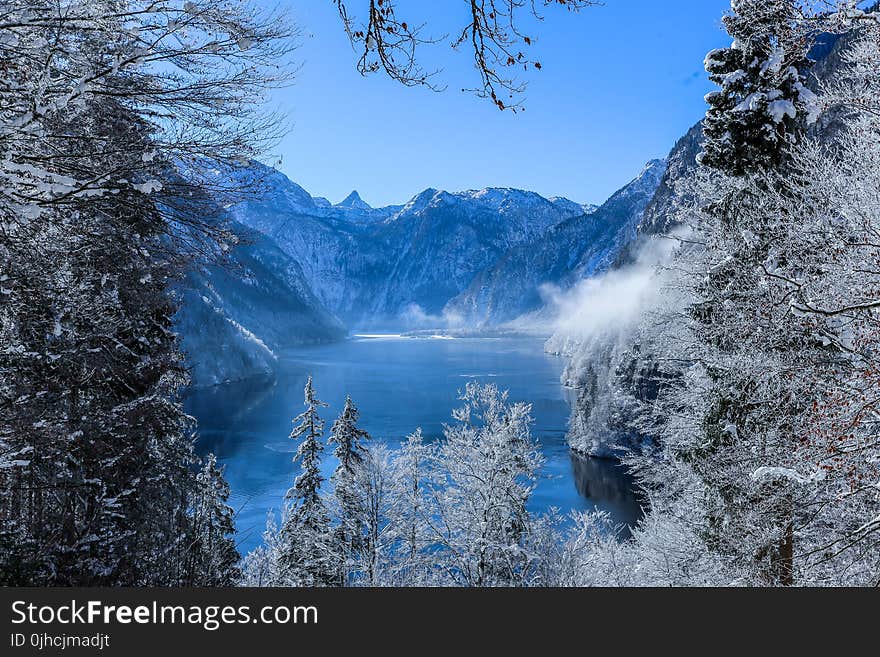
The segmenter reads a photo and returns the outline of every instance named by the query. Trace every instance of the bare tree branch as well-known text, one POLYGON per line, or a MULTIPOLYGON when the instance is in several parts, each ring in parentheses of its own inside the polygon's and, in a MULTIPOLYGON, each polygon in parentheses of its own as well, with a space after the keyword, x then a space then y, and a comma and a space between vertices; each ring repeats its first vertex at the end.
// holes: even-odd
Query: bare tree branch
POLYGON ((359 23, 348 13, 348 0, 333 0, 352 44, 361 52, 357 67, 362 75, 383 71, 392 79, 406 86, 425 86, 436 91, 443 90, 434 81, 439 70, 426 71, 418 64, 417 55, 420 46, 448 42, 456 49, 468 43, 481 84, 469 90, 482 98, 487 98, 501 110, 521 108, 522 95, 527 84, 517 78, 513 71, 520 68, 525 72, 542 69, 541 63, 526 53, 535 42, 535 37, 525 34, 519 27, 522 17, 528 15, 535 20, 543 20, 539 7, 558 6, 574 12, 587 7, 602 4, 596 0, 465 0, 467 11, 463 26, 451 38, 447 35, 434 38, 423 36, 425 24, 408 22, 397 17, 394 0, 369 0, 367 23, 359 23))

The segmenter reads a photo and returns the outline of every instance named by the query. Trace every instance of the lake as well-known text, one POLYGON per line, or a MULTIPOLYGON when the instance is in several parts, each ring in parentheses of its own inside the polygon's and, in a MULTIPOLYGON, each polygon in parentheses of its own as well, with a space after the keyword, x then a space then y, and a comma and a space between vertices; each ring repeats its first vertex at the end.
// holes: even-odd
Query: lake
MULTIPOLYGON (((292 419, 303 410, 303 386, 311 373, 317 396, 331 405, 323 411, 328 431, 349 393, 361 412, 361 425, 377 441, 396 447, 419 426, 427 439, 437 439, 457 402, 458 395, 468 381, 491 382, 510 393, 511 401, 529 401, 533 407, 533 433, 539 441, 546 461, 529 506, 534 513, 556 507, 563 511, 600 509, 609 512, 616 523, 633 524, 641 514, 630 476, 613 461, 581 458, 569 450, 565 437, 570 408, 569 392, 559 384, 565 360, 543 352, 543 340, 536 338, 490 338, 406 337, 391 335, 356 336, 340 343, 290 350, 280 356, 279 373, 273 380, 257 379, 191 391, 186 400, 186 410, 199 420, 199 453, 214 452, 224 466, 232 492, 230 503, 237 512, 236 520, 242 554, 259 544, 268 511, 280 509, 285 492, 291 487, 298 468, 291 461, 296 445, 288 438, 292 419)), ((336 463, 327 450, 325 477, 329 477, 336 463)))

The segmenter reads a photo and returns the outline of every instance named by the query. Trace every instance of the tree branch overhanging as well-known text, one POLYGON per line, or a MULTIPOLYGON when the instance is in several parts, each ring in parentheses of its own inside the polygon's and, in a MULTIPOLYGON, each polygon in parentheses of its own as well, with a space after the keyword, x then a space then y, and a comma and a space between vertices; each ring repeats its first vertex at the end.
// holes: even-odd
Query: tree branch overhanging
POLYGON ((465 0, 467 7, 464 25, 452 36, 429 37, 424 35, 426 24, 409 22, 397 17, 395 0, 368 0, 366 22, 359 22, 348 12, 349 0, 333 0, 351 42, 360 53, 357 69, 363 75, 382 71, 392 79, 406 86, 425 86, 437 92, 445 88, 435 82, 439 70, 426 70, 419 64, 417 56, 421 46, 448 42, 456 51, 466 45, 471 52, 480 80, 479 86, 466 90, 488 99, 501 110, 519 110, 527 84, 517 77, 517 69, 527 72, 542 69, 541 63, 529 55, 528 50, 537 40, 519 28, 523 19, 542 20, 541 9, 550 6, 562 7, 572 12, 601 4, 598 0, 465 0))

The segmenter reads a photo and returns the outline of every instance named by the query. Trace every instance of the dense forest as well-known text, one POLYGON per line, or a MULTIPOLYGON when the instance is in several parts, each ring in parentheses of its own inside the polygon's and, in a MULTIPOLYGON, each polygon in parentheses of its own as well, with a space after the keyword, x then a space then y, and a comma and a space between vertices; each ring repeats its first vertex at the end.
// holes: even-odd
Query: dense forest
MULTIPOLYGON (((609 427, 634 437, 619 456, 635 474, 645 500, 644 517, 627 537, 601 512, 536 515, 526 509, 544 458, 531 430, 531 409, 492 385, 468 384, 440 440, 426 441, 417 429, 398 450, 379 445, 361 427, 356 400, 349 399, 327 430, 320 388, 309 378, 301 408, 291 408, 295 475, 257 550, 239 555, 228 483, 214 456, 197 457, 198 428, 180 401, 190 379, 174 324, 181 282, 206 262, 222 266, 241 245, 225 209, 264 193, 260 176, 215 176, 216 169, 236 170, 267 154, 283 122, 262 109, 266 91, 292 81, 288 60, 296 31, 283 17, 231 0, 0 0, 0 581, 3 585, 158 586, 880 586, 880 269, 880 14, 856 1, 734 0, 722 21, 733 43, 706 56, 705 69, 718 89, 707 96, 706 116, 659 185, 665 203, 644 210, 651 222, 613 266, 624 272, 638 266, 651 293, 625 323, 596 336, 556 335, 572 359, 572 377, 593 381, 573 420, 584 436, 609 427), (319 466, 331 458, 336 470, 326 482, 319 466), (818 65, 817 47, 833 48, 818 65)), ((468 23, 455 45, 470 44, 480 82, 476 93, 503 111, 518 109, 523 87, 512 72, 541 70, 514 21, 527 3, 494 0, 467 4, 468 23)), ((363 22, 338 0, 341 23, 358 50, 360 72, 385 74, 405 85, 434 85, 417 58, 425 42, 389 1, 368 2, 363 22)), ((595 3, 558 1, 572 11, 595 3)))

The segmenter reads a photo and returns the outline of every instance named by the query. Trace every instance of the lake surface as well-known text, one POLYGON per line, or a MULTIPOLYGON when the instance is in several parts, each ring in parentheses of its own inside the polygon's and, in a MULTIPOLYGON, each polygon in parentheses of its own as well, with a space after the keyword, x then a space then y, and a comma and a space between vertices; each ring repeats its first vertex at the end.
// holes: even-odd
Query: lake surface
MULTIPOLYGON (((560 379, 565 360, 543 353, 543 340, 530 338, 416 338, 360 335, 344 342, 287 351, 281 356, 280 373, 274 380, 253 380, 192 391, 186 401, 186 410, 199 420, 199 453, 214 452, 225 467, 243 553, 259 544, 269 510, 278 510, 299 469, 291 461, 296 446, 288 437, 292 419, 303 410, 303 386, 311 373, 317 396, 331 405, 324 410, 327 431, 340 410, 346 394, 350 394, 361 411, 361 424, 376 440, 395 447, 420 426, 427 440, 441 437, 443 423, 449 422, 459 393, 469 381, 492 382, 510 393, 511 401, 527 401, 533 405, 533 433, 539 441, 546 461, 529 508, 538 513, 555 506, 565 513, 596 508, 609 512, 617 523, 632 524, 640 517, 639 501, 633 491, 632 480, 616 462, 581 458, 571 453, 565 439, 570 405, 560 379)), ((329 477, 336 463, 327 450, 324 475, 329 477)))

